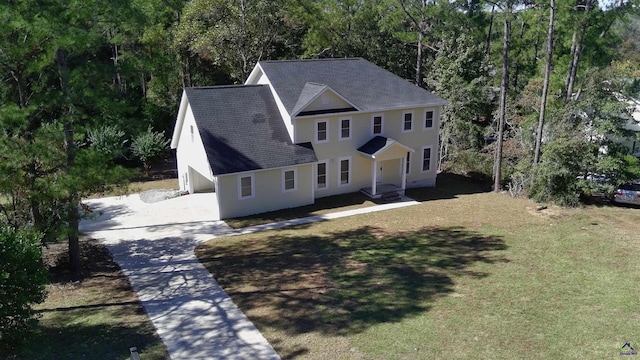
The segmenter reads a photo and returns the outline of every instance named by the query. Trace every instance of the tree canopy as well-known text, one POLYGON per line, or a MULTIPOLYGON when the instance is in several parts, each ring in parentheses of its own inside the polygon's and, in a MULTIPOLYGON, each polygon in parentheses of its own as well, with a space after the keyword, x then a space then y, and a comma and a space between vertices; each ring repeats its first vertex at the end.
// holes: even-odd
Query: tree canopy
MULTIPOLYGON (((634 173, 627 149, 616 147, 614 139, 638 136, 624 130, 629 117, 626 99, 640 98, 640 22, 638 0, 622 0, 606 6, 594 0, 518 1, 362 0, 188 0, 113 0, 93 1, 14 0, 0 4, 0 219, 17 228, 32 227, 47 239, 68 237, 73 260, 77 249, 77 206, 82 196, 127 179, 124 160, 138 156, 147 165, 157 147, 141 145, 152 134, 171 132, 182 87, 242 83, 258 60, 274 59, 338 57, 363 57, 451 101, 443 114, 439 167, 496 178, 496 190, 516 182, 533 193, 558 180, 556 167, 566 172, 564 191, 581 191, 576 177, 589 173, 607 173, 622 182, 634 173)), ((548 194, 537 198, 556 200, 556 195, 548 194)), ((163 139, 145 142, 165 145, 163 139)))

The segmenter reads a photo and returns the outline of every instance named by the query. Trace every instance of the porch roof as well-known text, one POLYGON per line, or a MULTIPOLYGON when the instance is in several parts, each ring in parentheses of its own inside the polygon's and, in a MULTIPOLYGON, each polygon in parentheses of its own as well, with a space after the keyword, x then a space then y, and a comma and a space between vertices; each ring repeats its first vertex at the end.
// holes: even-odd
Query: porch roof
POLYGON ((404 149, 405 152, 415 152, 415 150, 393 139, 381 136, 376 136, 370 140, 366 143, 357 149, 357 151, 364 155, 373 159, 375 159, 379 157, 385 153, 394 149, 399 148, 404 149))

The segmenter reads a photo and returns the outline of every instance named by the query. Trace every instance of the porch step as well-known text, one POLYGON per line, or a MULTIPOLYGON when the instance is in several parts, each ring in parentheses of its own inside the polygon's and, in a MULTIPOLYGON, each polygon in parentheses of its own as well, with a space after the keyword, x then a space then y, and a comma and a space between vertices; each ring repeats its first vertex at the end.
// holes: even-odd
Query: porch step
POLYGON ((401 195, 397 192, 393 191, 395 192, 387 192, 383 194, 382 193, 381 200, 384 201, 389 202, 396 201, 401 199, 401 195))

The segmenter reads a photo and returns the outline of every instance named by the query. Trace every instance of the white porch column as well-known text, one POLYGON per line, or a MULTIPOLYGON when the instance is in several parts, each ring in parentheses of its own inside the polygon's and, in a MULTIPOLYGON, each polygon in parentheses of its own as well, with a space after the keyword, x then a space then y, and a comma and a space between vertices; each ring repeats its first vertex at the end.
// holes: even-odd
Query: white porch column
POLYGON ((377 171, 377 161, 374 157, 372 164, 372 195, 374 196, 376 195, 377 171))
POLYGON ((406 172, 407 174, 406 167, 406 156, 404 157, 402 157, 401 163, 402 175, 402 179, 401 186, 404 196, 404 192, 406 188, 406 172))

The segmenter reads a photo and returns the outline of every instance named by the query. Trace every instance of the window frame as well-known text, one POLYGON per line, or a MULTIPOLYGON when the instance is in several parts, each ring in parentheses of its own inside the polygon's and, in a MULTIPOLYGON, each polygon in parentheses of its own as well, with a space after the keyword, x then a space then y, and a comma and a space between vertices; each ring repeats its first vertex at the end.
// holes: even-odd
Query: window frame
POLYGON ((315 168, 315 189, 318 190, 323 190, 328 189, 329 170, 328 161, 326 160, 321 160, 323 161, 318 161, 315 168), (319 171, 319 167, 320 163, 324 165, 324 187, 320 187, 319 184, 318 179, 320 175, 319 171))
POLYGON ((342 187, 351 185, 352 163, 351 156, 347 156, 349 157, 342 157, 338 158, 338 187, 342 187), (342 169, 342 165, 343 161, 347 161, 348 166, 347 171, 347 182, 345 183, 342 182, 342 176, 343 172, 342 169))
POLYGON ((412 132, 414 128, 414 112, 412 111, 407 111, 402 113, 402 122, 401 126, 402 126, 401 132, 403 133, 412 132), (410 128, 406 130, 406 116, 410 114, 410 120, 409 125, 410 123, 410 128))
POLYGON ((250 199, 255 197, 255 175, 253 174, 241 174, 237 176, 238 188, 238 196, 239 200, 243 200, 250 199), (251 190, 251 194, 246 196, 243 196, 243 191, 242 193, 243 188, 242 181, 243 178, 250 178, 251 186, 250 185, 251 190))
POLYGON ((382 114, 373 114, 371 118, 371 132, 372 136, 374 136, 378 135, 383 136, 384 132, 384 115, 382 114), (375 124, 375 120, 378 116, 380 119, 380 132, 378 133, 375 132, 375 128, 376 128, 375 124))
POLYGON ((425 110, 424 113, 424 119, 423 126, 425 130, 430 130, 434 128, 435 122, 435 112, 432 110, 425 110), (428 114, 431 113, 431 126, 427 126, 427 114, 428 114))
POLYGON ((426 173, 431 171, 432 170, 433 156, 433 146, 423 146, 421 152, 421 173, 426 173), (424 168, 426 158, 425 157, 425 150, 429 149, 429 168, 425 170, 425 166, 424 168))
POLYGON ((341 117, 343 118, 339 118, 338 123, 339 124, 338 129, 338 139, 341 140, 350 140, 352 137, 352 118, 350 117, 341 117), (347 127, 348 133, 348 137, 343 137, 343 130, 344 130, 342 125, 344 120, 348 122, 348 129, 347 127))
POLYGON ((411 165, 411 153, 412 152, 408 151, 406 156, 405 165, 405 173, 406 175, 410 175, 411 165))
POLYGON ((329 141, 329 120, 327 119, 316 119, 314 123, 314 139, 317 144, 330 142, 329 141), (319 136, 319 131, 318 126, 321 122, 325 124, 325 128, 324 132, 325 134, 325 138, 324 140, 320 140, 318 134, 319 136))
POLYGON ((283 193, 288 192, 292 192, 297 191, 298 176, 297 175, 297 168, 286 168, 282 169, 282 191, 283 193), (287 186, 287 181, 286 174, 289 172, 293 172, 293 187, 288 189, 287 190, 286 184, 287 186))
POLYGON ((190 125, 190 138, 192 143, 196 142, 194 140, 195 136, 194 125, 190 125))

